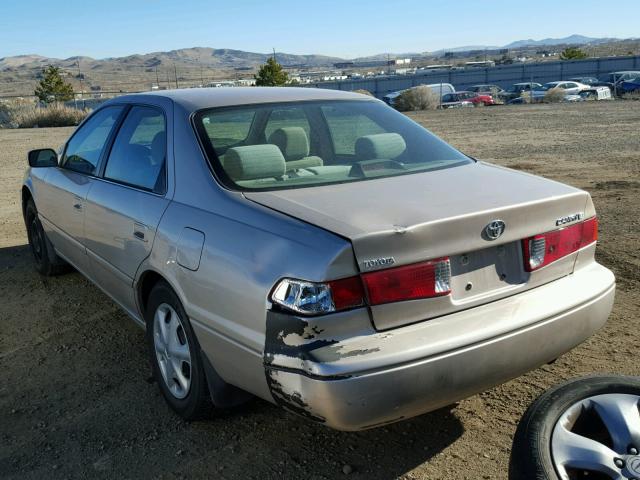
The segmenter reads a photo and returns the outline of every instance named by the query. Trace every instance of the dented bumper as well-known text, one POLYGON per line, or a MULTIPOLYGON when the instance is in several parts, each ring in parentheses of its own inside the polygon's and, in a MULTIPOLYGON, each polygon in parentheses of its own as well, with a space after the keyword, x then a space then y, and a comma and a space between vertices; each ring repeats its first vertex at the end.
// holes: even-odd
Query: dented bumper
POLYGON ((416 324, 383 332, 373 330, 366 308, 312 319, 272 312, 268 314, 264 360, 267 380, 274 401, 291 411, 340 430, 357 430, 375 427, 434 410, 509 380, 556 358, 582 342, 603 326, 612 309, 616 281, 610 271, 596 263, 592 263, 573 274, 543 286, 496 302, 416 324))

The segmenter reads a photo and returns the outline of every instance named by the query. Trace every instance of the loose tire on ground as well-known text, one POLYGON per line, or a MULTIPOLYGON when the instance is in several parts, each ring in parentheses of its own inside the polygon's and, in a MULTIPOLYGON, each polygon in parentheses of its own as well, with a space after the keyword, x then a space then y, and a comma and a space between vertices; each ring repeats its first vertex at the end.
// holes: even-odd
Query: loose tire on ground
MULTIPOLYGON (((582 401, 598 396, 616 394, 640 396, 640 377, 618 376, 592 376, 572 380, 552 388, 541 395, 527 410, 519 423, 513 442, 509 468, 509 480, 557 480, 561 478, 554 464, 552 441, 554 429, 562 416, 574 406, 579 405, 582 401)), ((610 459, 613 464, 630 452, 618 452, 613 444, 605 423, 590 415, 598 415, 598 413, 585 409, 572 428, 582 436, 593 439, 604 445, 611 443, 607 446, 619 454, 610 459)), ((576 471, 576 478, 613 478, 593 471, 584 476, 582 472, 576 471)), ((625 449, 640 449, 640 445, 626 445, 625 449)), ((623 473, 621 468, 619 474, 623 473)))

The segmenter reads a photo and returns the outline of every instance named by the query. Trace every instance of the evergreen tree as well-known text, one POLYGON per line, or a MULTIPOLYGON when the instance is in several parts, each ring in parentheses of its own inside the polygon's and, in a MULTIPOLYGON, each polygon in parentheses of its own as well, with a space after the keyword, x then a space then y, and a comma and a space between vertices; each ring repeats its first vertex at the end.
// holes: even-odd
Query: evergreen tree
POLYGON ((560 53, 560 58, 563 60, 568 60, 583 59, 587 58, 587 54, 580 49, 576 47, 568 47, 560 53))
POLYGON ((60 68, 52 65, 50 65, 43 70, 43 77, 36 88, 34 93, 42 102, 47 103, 54 101, 66 101, 74 98, 72 85, 65 81, 62 77, 60 68))
POLYGON ((254 77, 256 81, 256 86, 282 86, 288 83, 288 74, 283 69, 281 65, 276 61, 274 57, 269 57, 264 65, 261 66, 258 72, 254 77))

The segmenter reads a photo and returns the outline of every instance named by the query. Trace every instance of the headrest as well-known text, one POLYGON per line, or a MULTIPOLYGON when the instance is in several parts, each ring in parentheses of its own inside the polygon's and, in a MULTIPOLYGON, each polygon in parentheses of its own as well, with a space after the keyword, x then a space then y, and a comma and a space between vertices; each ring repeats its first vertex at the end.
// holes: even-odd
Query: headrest
POLYGON ((268 144, 262 144, 229 148, 225 153, 224 166, 226 173, 234 180, 249 180, 275 177, 279 177, 285 175, 285 160, 280 150, 276 145, 268 144))
POLYGON ((305 130, 301 127, 283 127, 276 130, 271 134, 268 140, 269 143, 277 145, 282 152, 286 161, 301 159, 309 155, 309 141, 305 130))
POLYGON ((393 159, 401 155, 406 149, 406 144, 402 136, 397 133, 383 133, 364 136, 358 138, 355 144, 355 153, 358 160, 387 159, 393 159))

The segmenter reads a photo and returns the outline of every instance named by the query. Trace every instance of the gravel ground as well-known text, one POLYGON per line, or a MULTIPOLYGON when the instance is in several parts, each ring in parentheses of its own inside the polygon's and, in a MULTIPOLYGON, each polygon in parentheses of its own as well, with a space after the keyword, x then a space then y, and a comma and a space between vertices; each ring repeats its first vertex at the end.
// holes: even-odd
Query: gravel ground
POLYGON ((349 477, 367 479, 505 479, 511 441, 518 419, 532 399, 552 384, 577 375, 594 372, 638 374, 637 362, 640 261, 638 250, 640 198, 640 102, 620 102, 485 108, 411 114, 413 118, 473 157, 527 171, 584 188, 592 194, 600 219, 599 260, 615 272, 619 282, 615 308, 605 329, 557 361, 509 383, 463 401, 456 406, 376 430, 356 433, 335 432, 297 417, 258 399, 241 410, 205 422, 185 423, 167 408, 155 384, 151 384, 143 334, 108 298, 77 273, 50 279, 39 277, 32 268, 20 212, 19 189, 28 149, 61 144, 72 129, 0 130, 0 420, 0 475, 4 478, 234 478, 319 479, 349 477))

